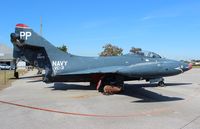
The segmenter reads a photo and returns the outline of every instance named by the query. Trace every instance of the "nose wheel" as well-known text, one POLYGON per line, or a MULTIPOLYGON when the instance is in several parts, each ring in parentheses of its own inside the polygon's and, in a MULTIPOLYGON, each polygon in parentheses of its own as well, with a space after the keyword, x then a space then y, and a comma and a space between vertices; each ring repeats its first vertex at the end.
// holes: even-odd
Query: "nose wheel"
POLYGON ((150 84, 157 84, 157 86, 162 87, 164 87, 165 86, 164 79, 163 77, 159 78, 151 79, 149 80, 150 82, 150 84))
POLYGON ((164 81, 159 81, 158 84, 159 87, 164 87, 165 85, 164 81))

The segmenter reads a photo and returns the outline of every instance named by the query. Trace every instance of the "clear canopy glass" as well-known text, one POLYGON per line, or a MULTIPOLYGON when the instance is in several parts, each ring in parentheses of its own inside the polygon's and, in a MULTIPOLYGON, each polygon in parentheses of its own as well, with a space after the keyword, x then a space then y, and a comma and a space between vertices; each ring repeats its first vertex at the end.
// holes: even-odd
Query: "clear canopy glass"
POLYGON ((136 51, 129 54, 134 54, 147 57, 152 58, 161 58, 161 56, 160 55, 153 52, 148 51, 144 51, 143 50, 139 51, 136 51))

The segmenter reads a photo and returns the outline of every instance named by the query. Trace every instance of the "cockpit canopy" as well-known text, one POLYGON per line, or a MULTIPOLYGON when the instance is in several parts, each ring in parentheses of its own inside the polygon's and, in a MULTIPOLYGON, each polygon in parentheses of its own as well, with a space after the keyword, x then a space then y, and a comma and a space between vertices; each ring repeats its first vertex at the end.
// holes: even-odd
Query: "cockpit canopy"
POLYGON ((139 51, 135 51, 128 54, 129 55, 138 55, 150 58, 162 58, 160 55, 153 52, 140 50, 139 51))

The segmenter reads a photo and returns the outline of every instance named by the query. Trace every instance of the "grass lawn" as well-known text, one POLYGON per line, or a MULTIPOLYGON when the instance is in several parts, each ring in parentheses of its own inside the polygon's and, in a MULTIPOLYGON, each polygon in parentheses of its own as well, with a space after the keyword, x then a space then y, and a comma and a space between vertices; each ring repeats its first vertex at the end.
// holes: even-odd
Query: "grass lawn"
POLYGON ((11 81, 9 79, 14 77, 14 70, 0 70, 0 90, 9 86, 11 81))
MULTIPOLYGON (((9 86, 10 86, 10 85, 12 81, 11 77, 12 78, 16 78, 14 76, 14 70, 0 70, 0 90, 1 90, 9 86)), ((26 73, 26 70, 18 70, 19 74, 22 75, 26 73)))
POLYGON ((200 66, 191 66, 194 68, 200 68, 200 66))

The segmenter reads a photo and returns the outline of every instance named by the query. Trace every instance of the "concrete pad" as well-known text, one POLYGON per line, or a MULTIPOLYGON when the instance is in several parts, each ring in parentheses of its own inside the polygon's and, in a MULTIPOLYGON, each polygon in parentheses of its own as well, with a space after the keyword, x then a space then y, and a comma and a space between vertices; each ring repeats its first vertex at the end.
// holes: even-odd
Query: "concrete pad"
POLYGON ((177 76, 165 78, 166 87, 156 87, 143 81, 134 81, 126 82, 125 93, 121 94, 106 96, 98 92, 93 88, 88 86, 90 83, 58 83, 46 84, 42 82, 40 77, 32 77, 36 75, 36 71, 31 71, 20 79, 13 82, 12 86, 0 91, 0 127, 3 129, 45 129, 43 128, 53 129, 57 128, 62 129, 70 128, 71 129, 100 129, 104 128, 109 129, 174 129, 200 129, 200 79, 200 69, 193 69, 185 73, 177 76))

